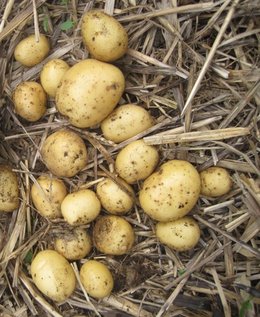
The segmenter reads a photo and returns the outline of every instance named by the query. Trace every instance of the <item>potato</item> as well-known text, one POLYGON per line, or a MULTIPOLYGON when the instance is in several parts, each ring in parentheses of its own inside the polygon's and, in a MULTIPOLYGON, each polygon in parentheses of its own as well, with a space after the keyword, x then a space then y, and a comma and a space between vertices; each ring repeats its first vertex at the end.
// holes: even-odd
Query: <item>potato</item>
POLYGON ((91 127, 99 123, 110 114, 120 99, 125 87, 125 80, 121 71, 115 66, 92 59, 88 59, 80 62, 71 67, 62 78, 61 83, 57 90, 56 97, 56 105, 59 112, 68 118, 71 124, 77 127, 84 128, 91 127))
POLYGON ((179 219, 167 222, 160 222, 156 224, 156 230, 155 232, 157 237, 161 243, 166 245, 171 248, 175 249, 177 251, 186 251, 192 249, 198 242, 200 238, 200 229, 196 221, 192 217, 186 216, 179 219))
POLYGON ((113 277, 110 271, 106 265, 98 261, 94 260, 89 260, 83 264, 80 270, 80 279, 83 286, 89 295, 97 299, 101 299, 107 296, 109 296, 114 286, 114 282, 113 277))
POLYGON ((60 83, 62 78, 69 68, 70 68, 68 64, 64 61, 60 59, 53 59, 46 63, 42 69, 41 73, 40 74, 40 78, 41 84, 48 95, 55 98, 57 89, 60 83))
POLYGON ((134 231, 132 227, 124 218, 117 216, 111 215, 103 216, 99 218, 96 222, 94 226, 93 233, 93 241, 96 248, 101 252, 105 254, 114 255, 120 255, 128 253, 131 249, 134 243, 135 236, 134 231))
POLYGON ((83 225, 91 222, 99 215, 101 208, 101 204, 95 193, 91 190, 87 189, 82 189, 69 194, 65 197, 61 205, 61 211, 64 218, 70 225, 74 226, 79 225, 83 225))
POLYGON ((82 259, 87 255, 88 255, 91 250, 92 246, 91 238, 90 237, 86 230, 81 228, 75 228, 72 232, 70 231, 65 231, 58 235, 54 240, 54 244, 55 250, 65 257, 67 259, 73 261, 82 259))
POLYGON ((38 178, 36 183, 34 183, 31 189, 31 195, 33 203, 37 211, 44 217, 51 219, 55 219, 61 217, 61 203, 67 194, 67 190, 65 185, 63 181, 51 176, 47 175, 43 175, 38 178))
POLYGON ((19 191, 17 175, 12 171, 11 167, 7 166, 8 165, 1 164, 0 167, 0 212, 11 212, 18 208, 19 206, 19 191))
POLYGON ((128 36, 126 31, 120 23, 114 18, 110 16, 103 12, 97 10, 93 10, 88 12, 83 16, 81 28, 82 37, 85 44, 92 57, 98 60, 107 62, 111 62, 116 60, 123 56, 126 52, 128 47, 128 36))
POLYGON ((76 133, 68 129, 62 129, 53 133, 47 137, 43 144, 41 152, 42 158, 45 164, 50 171, 54 174, 59 177, 73 177, 84 168, 87 164, 88 155, 87 154, 87 149, 84 142, 80 136, 76 133))
POLYGON ((68 261, 61 255, 57 252, 53 250, 45 250, 39 252, 32 261, 31 266, 31 275, 34 282, 38 289, 45 295, 55 301, 60 302, 65 301, 73 292, 76 286, 76 278, 73 270, 68 261))
POLYGON ((153 119, 148 112, 148 111, 141 107, 134 104, 127 104, 118 107, 105 119, 102 121, 101 126, 102 131, 106 139, 110 140, 116 143, 118 143, 128 139, 149 128, 155 123, 153 119))
POLYGON ((50 50, 50 44, 48 39, 42 34, 40 34, 39 39, 39 41, 36 41, 36 38, 34 34, 33 34, 21 40, 18 44, 15 49, 14 54, 15 59, 23 65, 29 67, 33 66, 41 62, 48 54, 50 50))
POLYGON ((210 167, 201 172, 200 171, 201 185, 201 194, 206 196, 213 197, 218 197, 228 193, 231 190, 232 186, 232 181, 228 172, 226 169, 219 167, 210 167))
POLYGON ((129 193, 122 189, 119 185, 109 178, 107 178, 97 184, 96 192, 99 199, 104 209, 110 213, 118 215, 122 215, 126 213, 133 208, 134 201, 134 192, 131 186, 121 179, 119 183, 123 184, 129 193))
POLYGON ((45 113, 47 109, 46 105, 47 103, 47 97, 45 92, 40 84, 36 82, 31 81, 23 82, 17 86, 13 94, 13 99, 15 110, 15 112, 23 118, 30 122, 34 122, 40 119, 45 113))
POLYGON ((142 140, 138 140, 133 142, 132 142, 122 149, 118 154, 116 158, 115 165, 116 170, 120 177, 130 184, 136 183, 137 181, 142 180, 146 178, 153 172, 157 165, 159 160, 159 156, 158 152, 155 147, 148 145, 142 140))
POLYGON ((152 219, 165 222, 180 218, 187 214, 195 205, 199 197, 201 185, 200 184, 200 178, 199 174, 193 165, 186 161, 180 160, 171 160, 160 166, 159 170, 154 173, 144 181, 143 186, 139 194, 139 200, 142 208, 152 219))

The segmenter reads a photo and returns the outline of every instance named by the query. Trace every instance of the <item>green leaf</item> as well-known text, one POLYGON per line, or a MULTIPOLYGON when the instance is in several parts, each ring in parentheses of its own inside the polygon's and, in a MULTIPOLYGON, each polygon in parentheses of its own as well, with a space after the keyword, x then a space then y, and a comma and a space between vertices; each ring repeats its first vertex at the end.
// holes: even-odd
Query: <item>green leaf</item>
POLYGON ((179 276, 183 275, 186 271, 186 269, 179 269, 178 272, 178 276, 179 276))
POLYGON ((43 22, 43 28, 46 33, 49 31, 49 27, 48 18, 49 17, 45 16, 43 22))
POLYGON ((33 256, 33 252, 30 250, 29 250, 26 255, 24 259, 24 263, 27 264, 31 264, 33 256))
POLYGON ((245 317, 247 311, 252 309, 253 307, 251 300, 251 298, 248 299, 243 302, 242 302, 239 312, 239 317, 245 317))
POLYGON ((67 20, 64 22, 60 24, 60 27, 62 31, 67 31, 73 28, 75 23, 71 20, 69 20, 71 19, 67 20))
POLYGON ((60 5, 68 5, 69 0, 60 0, 60 5))

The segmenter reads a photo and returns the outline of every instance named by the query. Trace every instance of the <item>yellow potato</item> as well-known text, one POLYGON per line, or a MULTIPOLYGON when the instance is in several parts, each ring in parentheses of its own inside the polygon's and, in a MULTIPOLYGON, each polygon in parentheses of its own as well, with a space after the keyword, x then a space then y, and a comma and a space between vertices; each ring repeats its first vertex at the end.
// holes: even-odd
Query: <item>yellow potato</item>
POLYGON ((34 34, 25 38, 21 41, 18 44, 15 49, 14 54, 15 59, 23 65, 29 67, 33 66, 41 62, 48 54, 50 50, 50 44, 48 39, 42 34, 40 34, 39 39, 39 41, 36 41, 36 38, 34 34))
POLYGON ((153 172, 157 165, 159 160, 159 156, 158 152, 155 147, 148 145, 142 140, 138 140, 130 143, 119 152, 116 158, 115 165, 116 170, 120 177, 130 184, 136 183, 137 181, 145 179, 153 172))
POLYGON ((34 183, 31 189, 31 195, 33 203, 39 213, 43 216, 47 218, 54 219, 61 217, 61 203, 67 194, 67 190, 65 185, 63 181, 51 176, 47 175, 43 175, 38 178, 36 183, 34 183))
POLYGON ((23 82, 17 86, 13 94, 13 99, 15 110, 15 112, 23 118, 30 122, 34 122, 40 119, 45 113, 47 109, 46 107, 47 101, 47 97, 45 92, 40 84, 36 82, 31 81, 23 82))
POLYGON ((64 199, 61 205, 61 211, 64 218, 70 225, 83 225, 91 222, 99 215, 101 208, 101 204, 95 193, 91 190, 87 189, 84 189, 77 191, 67 195, 64 199))
POLYGON ((188 213, 195 205, 199 197, 201 187, 199 174, 193 165, 186 161, 178 160, 171 160, 160 166, 159 170, 154 173, 144 181, 143 187, 139 194, 139 201, 145 213, 155 220, 160 221, 171 221, 182 217, 188 213))
POLYGON ((168 222, 160 222, 156 224, 156 235, 160 242, 177 251, 186 251, 191 249, 195 247, 198 242, 200 238, 200 229, 196 221, 192 218, 188 216, 172 221, 168 222))
POLYGON ((106 265, 98 261, 94 260, 89 260, 83 264, 80 270, 80 279, 83 286, 89 295, 95 298, 100 299, 105 298, 103 297, 109 296, 114 286, 114 282, 113 277, 110 271, 106 265))
POLYGON ((231 190, 232 186, 232 181, 230 176, 227 170, 223 168, 219 167, 210 167, 200 173, 201 183, 201 194, 206 196, 213 197, 218 197, 228 193, 231 190))
POLYGON ((68 118, 71 124, 77 127, 84 128, 91 127, 99 123, 110 114, 119 101, 124 90, 125 86, 125 80, 121 71, 115 66, 92 59, 88 59, 80 62, 71 67, 62 78, 61 83, 57 90, 56 97, 56 105, 59 112, 68 118))
POLYGON ((101 126, 102 131, 106 139, 110 140, 116 143, 124 141, 153 126, 154 122, 153 118, 150 115, 147 110, 139 106, 132 104, 127 104, 119 107, 114 110, 107 118, 102 121, 101 126))
POLYGON ((0 212, 11 212, 19 207, 19 191, 17 175, 12 170, 10 166, 0 164, 0 212))
POLYGON ((68 64, 64 61, 60 59, 53 59, 46 63, 43 68, 40 74, 40 80, 43 87, 46 92, 49 96, 54 97, 56 96, 56 92, 62 78, 69 68, 70 68, 68 64))
POLYGON ((76 133, 70 130, 66 129, 62 129, 55 132, 48 136, 44 143, 42 147, 41 153, 43 161, 49 170, 54 174, 59 177, 73 177, 84 168, 87 164, 87 149, 84 142, 80 136, 76 133))
POLYGON ((126 31, 122 25, 114 18, 110 16, 103 12, 97 10, 93 10, 86 13, 83 17, 82 22, 81 29, 83 40, 86 46, 92 57, 98 60, 107 62, 111 62, 116 60, 123 56, 126 52, 128 47, 128 36, 126 31))
POLYGON ((60 302, 65 301, 73 292, 76 286, 76 278, 73 270, 68 261, 61 255, 57 252, 53 250, 45 250, 41 251, 36 255, 31 264, 31 275, 34 282, 38 289, 45 295, 51 299, 55 301, 60 302))

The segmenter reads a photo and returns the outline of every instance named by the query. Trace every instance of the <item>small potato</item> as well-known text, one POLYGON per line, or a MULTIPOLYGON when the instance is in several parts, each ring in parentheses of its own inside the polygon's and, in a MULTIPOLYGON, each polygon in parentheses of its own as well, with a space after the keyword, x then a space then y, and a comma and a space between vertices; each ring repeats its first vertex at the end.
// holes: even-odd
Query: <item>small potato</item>
POLYGON ((87 189, 84 189, 77 191, 67 195, 64 199, 61 205, 61 211, 64 218, 70 225, 74 226, 79 225, 83 225, 91 222, 99 215, 101 208, 101 204, 95 193, 91 190, 87 189))
POLYGON ((87 255, 88 255, 91 250, 92 246, 91 238, 90 237, 86 230, 81 228, 75 228, 72 232, 70 231, 65 231, 59 235, 54 239, 54 244, 55 250, 65 257, 67 259, 73 261, 82 259, 87 255))
POLYGON ((98 261, 94 260, 89 260, 83 264, 80 270, 80 279, 83 286, 89 295, 97 299, 101 299, 107 296, 109 296, 114 286, 114 282, 113 277, 110 271, 106 265, 98 261))
POLYGON ((33 66, 41 62, 48 54, 50 50, 50 44, 48 39, 42 34, 40 34, 38 42, 34 34, 25 38, 21 41, 18 44, 15 49, 14 54, 15 59, 23 65, 29 67, 33 66))
POLYGON ((60 59, 53 59, 46 63, 43 68, 40 74, 40 80, 43 87, 46 92, 49 96, 54 97, 56 96, 56 92, 62 78, 69 68, 70 68, 68 64, 64 61, 60 59))
POLYGON ((54 174, 59 177, 73 177, 84 168, 87 164, 87 149, 84 142, 80 136, 76 133, 70 130, 66 129, 62 129, 55 132, 48 136, 44 143, 42 147, 41 154, 44 162, 48 169, 54 174))
POLYGON ((76 286, 76 278, 73 270, 68 261, 61 255, 57 252, 53 250, 45 250, 41 251, 36 255, 31 264, 31 275, 34 282, 38 289, 45 295, 51 299, 55 301, 60 302, 65 301, 73 292, 76 286))
POLYGON ((34 183, 31 189, 31 195, 33 203, 36 208, 37 212, 38 212, 44 217, 51 219, 55 219, 61 217, 61 203, 67 194, 67 190, 65 185, 63 181, 51 176, 47 175, 43 175, 38 178, 36 183, 34 183))
POLYGON ((134 243, 135 236, 134 231, 132 227, 124 218, 118 216, 110 215, 108 216, 104 216, 99 218, 95 224, 93 232, 93 241, 96 248, 101 252, 105 254, 114 255, 122 255, 128 253, 131 249, 134 243))
POLYGON ((219 167, 210 167, 200 173, 201 183, 201 194, 210 197, 218 197, 228 193, 231 190, 232 186, 232 181, 230 176, 227 170, 223 168, 219 167))
POLYGON ((133 196, 134 198, 134 192, 131 186, 124 181, 120 179, 120 183, 124 185, 125 188, 129 193, 122 189, 119 185, 109 178, 107 178, 102 181, 98 183, 96 191, 97 195, 100 200, 103 207, 107 211, 112 214, 118 215, 122 215, 128 212, 133 207, 134 201, 133 196))
POLYGON ((34 122, 40 119, 45 113, 47 109, 46 105, 47 103, 47 97, 45 92, 40 84, 36 82, 31 81, 23 82, 17 86, 13 94, 13 100, 16 113, 26 120, 30 122, 34 122))
POLYGON ((150 115, 147 110, 141 107, 134 104, 127 104, 119 107, 114 110, 101 124, 101 129, 106 139, 110 140, 116 143, 124 141, 153 126, 154 122, 153 118, 150 115))
POLYGON ((19 191, 17 175, 12 171, 11 167, 10 167, 6 165, 0 165, 0 212, 11 212, 18 208, 19 206, 19 191))
POLYGON ((116 60, 123 56, 126 52, 128 47, 128 36, 126 31, 120 23, 114 18, 101 11, 93 10, 86 13, 83 17, 82 22, 81 29, 83 40, 88 50, 93 57, 98 60, 107 62, 111 62, 116 60))
POLYGON ((142 140, 138 140, 130 143, 119 152, 116 158, 115 165, 116 170, 120 177, 130 184, 136 183, 137 181, 145 179, 153 172, 159 160, 159 156, 158 152, 155 147, 148 145, 142 140))
POLYGON ((156 235, 160 242, 177 251, 186 251, 192 249, 198 242, 200 238, 200 229, 196 221, 192 218, 188 216, 173 221, 167 222, 160 222, 156 224, 156 235))

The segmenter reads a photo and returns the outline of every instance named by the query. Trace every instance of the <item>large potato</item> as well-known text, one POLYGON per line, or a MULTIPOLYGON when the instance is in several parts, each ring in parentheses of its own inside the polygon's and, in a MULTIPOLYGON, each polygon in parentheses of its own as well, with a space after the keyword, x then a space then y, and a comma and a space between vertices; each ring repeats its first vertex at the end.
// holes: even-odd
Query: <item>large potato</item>
POLYGON ((10 212, 14 210, 19 207, 19 193, 18 180, 16 175, 9 166, 5 165, 0 165, 0 212, 10 212))
POLYGON ((141 206, 148 215, 155 220, 164 222, 174 220, 182 217, 188 213, 195 205, 199 197, 201 185, 199 174, 193 165, 186 161, 180 160, 171 160, 160 166, 159 170, 154 173, 144 181, 143 187, 139 194, 139 198, 141 206))
POLYGON ((91 127, 99 123, 110 114, 119 101, 124 90, 125 86, 125 80, 121 71, 115 66, 92 59, 87 59, 76 64, 68 70, 62 79, 60 85, 57 90, 56 97, 56 105, 59 112, 68 118, 72 125, 82 128, 91 127))
POLYGON ((94 10, 88 12, 83 16, 81 28, 82 35, 83 37, 83 41, 85 44, 92 57, 98 60, 108 62, 114 61, 118 59, 123 56, 126 52, 128 47, 128 37, 126 31, 120 23, 114 18, 108 15, 101 11, 94 10))
POLYGON ((54 174, 59 177, 70 177, 74 176, 86 166, 87 162, 87 150, 84 142, 80 136, 74 132, 70 130, 66 129, 62 129, 53 133, 47 137, 42 147, 41 154, 44 162, 50 171, 54 174))

